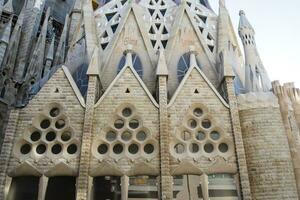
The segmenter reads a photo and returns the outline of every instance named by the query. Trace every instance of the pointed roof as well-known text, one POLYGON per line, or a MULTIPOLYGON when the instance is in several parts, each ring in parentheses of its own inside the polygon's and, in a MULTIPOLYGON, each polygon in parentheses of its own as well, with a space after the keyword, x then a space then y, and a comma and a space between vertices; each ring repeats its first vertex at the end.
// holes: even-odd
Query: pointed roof
POLYGON ((167 65, 166 60, 164 53, 164 50, 162 49, 160 49, 159 52, 158 64, 157 65, 156 75, 161 76, 168 76, 168 74, 169 74, 167 65))
POLYGON ((239 29, 246 28, 252 29, 254 31, 253 27, 252 26, 248 20, 246 16, 244 11, 242 9, 239 13, 240 17, 239 25, 239 29))
POLYGON ((6 26, 4 30, 1 38, 1 42, 6 43, 4 44, 9 44, 10 36, 11 35, 12 21, 13 17, 12 16, 9 22, 6 26))
POLYGON ((99 65, 100 67, 99 58, 99 49, 96 45, 96 49, 95 47, 94 52, 92 57, 87 71, 87 75, 99 75, 99 65))
POLYGON ((13 1, 12 0, 8 0, 6 4, 4 5, 3 10, 4 11, 8 12, 9 13, 14 13, 13 5, 13 1))
POLYGON ((42 174, 39 170, 35 168, 32 164, 27 161, 23 162, 23 163, 19 165, 7 174, 12 177, 19 176, 41 176, 42 174))
POLYGON ((203 171, 196 166, 192 163, 188 161, 183 161, 180 165, 175 168, 174 167, 171 173, 174 177, 174 175, 179 175, 190 174, 199 175, 203 174, 203 171))
POLYGON ((71 167, 67 164, 64 162, 60 161, 60 162, 55 165, 55 166, 48 170, 45 174, 47 177, 60 176, 77 176, 78 174, 78 173, 75 169, 71 167))

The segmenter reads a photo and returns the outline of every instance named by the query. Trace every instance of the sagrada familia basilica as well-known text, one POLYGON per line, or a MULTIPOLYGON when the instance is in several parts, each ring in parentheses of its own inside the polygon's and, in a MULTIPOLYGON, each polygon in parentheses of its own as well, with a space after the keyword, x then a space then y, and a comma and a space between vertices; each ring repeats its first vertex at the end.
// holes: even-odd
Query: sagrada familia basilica
POLYGON ((224 0, 220 0, 218 13, 214 12, 207 0, 0 0, 0 145, 1 149, 0 166, 0 200, 210 200, 298 200, 300 195, 300 91, 291 83, 281 84, 277 81, 271 82, 260 58, 255 39, 255 29, 251 25, 244 11, 240 11, 239 27, 233 26, 224 0))

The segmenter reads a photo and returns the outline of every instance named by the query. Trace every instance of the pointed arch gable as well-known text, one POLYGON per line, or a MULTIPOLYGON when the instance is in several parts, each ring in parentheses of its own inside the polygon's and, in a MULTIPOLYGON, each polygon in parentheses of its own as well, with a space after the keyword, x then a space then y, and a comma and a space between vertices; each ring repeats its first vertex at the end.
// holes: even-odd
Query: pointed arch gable
MULTIPOLYGON (((181 91, 188 81, 190 81, 191 77, 195 74, 199 74, 200 75, 199 78, 200 78, 205 82, 206 86, 207 87, 208 87, 214 96, 219 100, 221 104, 227 108, 229 108, 229 107, 228 103, 224 100, 217 90, 205 75, 199 68, 195 66, 191 66, 181 82, 171 99, 168 105, 168 107, 172 106, 176 100, 176 99, 181 91)), ((198 93, 201 93, 201 89, 200 92, 197 88, 198 93)))
POLYGON ((11 177, 24 176, 42 176, 42 172, 41 172, 37 169, 31 164, 28 162, 26 161, 16 167, 12 170, 9 173, 8 171, 8 175, 11 177))

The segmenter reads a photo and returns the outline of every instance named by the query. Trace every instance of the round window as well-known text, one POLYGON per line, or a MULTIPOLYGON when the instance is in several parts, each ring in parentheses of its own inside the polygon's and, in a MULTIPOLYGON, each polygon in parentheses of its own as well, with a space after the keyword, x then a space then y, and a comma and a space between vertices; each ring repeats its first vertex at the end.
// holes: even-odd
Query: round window
POLYGON ((49 113, 51 117, 57 117, 59 115, 60 111, 58 108, 53 108, 49 111, 51 112, 49 113))
POLYGON ((76 144, 72 144, 68 146, 67 151, 69 154, 75 154, 77 151, 77 145, 76 144))
POLYGON ((113 152, 116 154, 121 154, 123 151, 123 146, 120 144, 116 144, 113 148, 113 152))
POLYGON ((211 139, 215 140, 219 140, 220 138, 220 134, 218 132, 214 131, 210 133, 210 135, 211 139))
POLYGON ((190 152, 195 153, 199 152, 199 145, 195 143, 191 143, 193 144, 190 144, 189 148, 190 152))
POLYGON ((60 119, 56 121, 55 126, 57 129, 62 129, 65 125, 65 120, 61 119, 60 119))
POLYGON ((174 149, 177 154, 181 154, 185 152, 185 148, 183 144, 176 144, 174 147, 174 149))
POLYGON ((135 129, 139 127, 139 121, 134 119, 129 122, 129 127, 133 129, 135 129))
POLYGON ((218 148, 220 152, 224 153, 228 152, 229 147, 228 146, 227 144, 223 143, 221 143, 218 148))
POLYGON ((23 144, 20 149, 21 154, 25 155, 29 153, 31 150, 31 145, 29 144, 23 144))
POLYGON ((108 146, 106 144, 102 144, 98 146, 98 150, 97 148, 99 154, 106 154, 108 151, 108 146))
POLYGON ((61 136, 62 141, 66 142, 70 140, 72 136, 71 132, 67 131, 65 132, 63 132, 61 136))
POLYGON ((50 125, 50 120, 46 119, 45 119, 40 123, 40 127, 43 129, 47 129, 50 125))
POLYGON ((120 119, 116 120, 114 124, 115 128, 120 129, 124 127, 124 121, 120 119))
POLYGON ((188 123, 189 127, 193 129, 197 127, 197 123, 196 120, 192 119, 188 121, 188 123))
POLYGON ((121 136, 121 139, 125 141, 129 141, 132 137, 132 134, 130 132, 126 131, 127 132, 123 132, 121 136))
POLYGON ((147 134, 143 131, 141 131, 137 133, 136 136, 137 140, 142 141, 146 140, 147 136, 147 134))
POLYGON ((185 141, 192 139, 191 138, 191 134, 189 132, 185 131, 181 133, 181 138, 185 141))
POLYGON ((198 131, 196 134, 196 139, 200 141, 203 141, 206 137, 205 133, 201 131, 198 131))
POLYGON ((114 132, 112 131, 108 131, 110 132, 107 132, 106 137, 107 140, 111 142, 112 141, 116 140, 117 136, 118 135, 114 132))
POLYGON ((203 114, 203 110, 199 108, 196 108, 196 110, 195 108, 193 112, 196 117, 201 117, 203 114))
POLYGON ((154 146, 151 144, 146 144, 144 147, 144 152, 147 154, 152 154, 154 151, 154 146))
POLYGON ((211 127, 211 121, 207 119, 206 119, 202 121, 202 127, 206 129, 207 129, 211 127))
POLYGON ((212 153, 214 150, 214 146, 211 144, 205 144, 204 149, 205 152, 208 153, 212 153))
POLYGON ((51 150, 53 154, 57 154, 61 153, 62 149, 61 145, 59 144, 54 144, 56 145, 52 146, 51 150))
POLYGON ((46 140, 50 142, 54 140, 55 140, 56 136, 56 133, 52 131, 50 133, 49 131, 46 135, 46 140))
POLYGON ((39 144, 36 148, 36 152, 39 154, 44 154, 46 151, 46 146, 43 144, 39 144))
POLYGON ((133 154, 137 154, 139 150, 139 148, 137 144, 131 144, 128 149, 129 153, 133 154))
POLYGON ((36 131, 32 133, 30 137, 33 142, 35 142, 39 140, 40 140, 41 136, 41 133, 37 131, 36 131))
POLYGON ((132 115, 132 110, 130 108, 126 108, 122 110, 122 114, 124 117, 128 117, 132 115))

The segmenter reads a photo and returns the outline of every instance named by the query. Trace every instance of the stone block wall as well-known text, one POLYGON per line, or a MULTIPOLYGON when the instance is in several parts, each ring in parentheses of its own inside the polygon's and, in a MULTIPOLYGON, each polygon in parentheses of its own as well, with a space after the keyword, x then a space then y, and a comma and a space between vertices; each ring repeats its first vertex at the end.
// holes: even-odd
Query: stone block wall
POLYGON ((295 177, 289 146, 276 97, 269 94, 267 98, 265 94, 249 94, 239 98, 239 112, 246 155, 252 195, 253 199, 273 200, 276 199, 298 199, 295 177))

